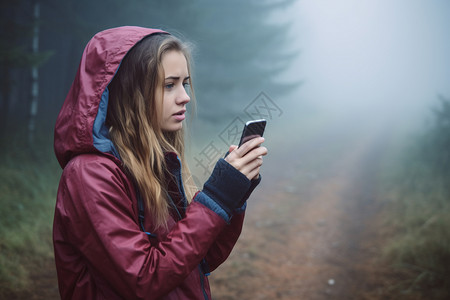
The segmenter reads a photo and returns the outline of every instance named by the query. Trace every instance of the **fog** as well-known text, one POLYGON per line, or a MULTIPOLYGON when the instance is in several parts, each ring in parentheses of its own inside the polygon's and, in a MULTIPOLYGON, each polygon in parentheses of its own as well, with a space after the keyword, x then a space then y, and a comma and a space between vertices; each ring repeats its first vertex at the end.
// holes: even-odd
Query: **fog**
MULTIPOLYGON (((310 139, 324 139, 323 143, 346 143, 347 135, 371 135, 367 126, 384 126, 382 130, 386 140, 400 138, 416 134, 429 122, 431 109, 438 104, 438 95, 450 96, 450 37, 447 32, 450 27, 450 3, 443 1, 359 1, 355 0, 335 1, 296 1, 284 9, 274 11, 266 22, 276 24, 288 24, 286 35, 288 40, 279 52, 296 53, 295 58, 275 80, 282 83, 301 82, 295 89, 286 94, 273 93, 261 85, 253 92, 255 97, 262 91, 277 105, 281 112, 273 111, 273 115, 260 115, 269 119, 266 131, 266 144, 271 150, 271 154, 282 152, 281 156, 286 155, 286 151, 301 148, 305 151, 310 139), (317 131, 317 127, 325 128, 323 132, 317 131), (333 140, 325 140, 333 135, 333 140)), ((219 134, 232 122, 233 117, 204 125, 201 113, 193 135, 192 157, 199 156, 209 143, 216 141, 220 144, 219 134)), ((274 163, 266 172, 280 173, 278 161, 267 158, 268 164, 274 163)), ((254 100, 244 98, 243 102, 234 104, 235 110, 242 110, 254 100)), ((195 168, 196 163, 192 162, 194 172, 200 177, 201 170, 195 168)), ((241 113, 240 117, 250 119, 248 115, 241 113)), ((315 159, 322 159, 317 154, 315 159)), ((316 149, 312 148, 311 156, 316 149)))
POLYGON ((387 1, 359 1, 355 0, 335 1, 298 1, 293 9, 286 11, 293 21, 290 34, 294 45, 302 51, 285 78, 302 78, 304 84, 294 99, 299 103, 310 102, 321 110, 339 113, 360 113, 369 118, 385 115, 421 123, 424 112, 435 102, 437 94, 450 95, 450 37, 448 33, 450 26, 450 3, 446 1, 387 1))

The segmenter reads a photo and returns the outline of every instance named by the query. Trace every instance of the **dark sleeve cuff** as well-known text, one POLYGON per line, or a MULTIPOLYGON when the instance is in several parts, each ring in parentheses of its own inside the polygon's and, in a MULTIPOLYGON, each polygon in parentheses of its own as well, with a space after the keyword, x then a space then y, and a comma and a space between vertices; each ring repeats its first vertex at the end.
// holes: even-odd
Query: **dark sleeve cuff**
POLYGON ((241 213, 245 211, 247 204, 247 200, 250 196, 255 188, 258 186, 261 181, 261 175, 259 175, 258 179, 252 180, 251 179, 251 183, 250 187, 245 195, 241 201, 242 201, 243 205, 237 209, 236 210, 237 213, 241 213))
POLYGON ((242 200, 244 202, 249 198, 254 189, 258 186, 261 181, 261 175, 259 175, 259 177, 257 179, 251 180, 251 184, 249 188, 244 196, 242 200))
POLYGON ((237 209, 242 207, 245 202, 247 194, 253 184, 246 176, 236 169, 223 159, 220 159, 217 163, 210 177, 204 185, 202 192, 198 194, 195 200, 198 201, 224 217, 222 213, 220 213, 220 209, 226 213, 227 217, 224 219, 228 222, 237 209), (211 200, 215 203, 210 203, 211 200))

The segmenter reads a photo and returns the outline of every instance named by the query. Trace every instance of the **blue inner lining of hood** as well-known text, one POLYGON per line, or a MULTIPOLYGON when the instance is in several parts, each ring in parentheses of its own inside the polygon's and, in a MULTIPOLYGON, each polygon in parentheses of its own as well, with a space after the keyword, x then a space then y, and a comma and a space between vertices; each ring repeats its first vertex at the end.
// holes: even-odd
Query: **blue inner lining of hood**
POLYGON ((120 156, 116 148, 112 142, 109 137, 109 128, 105 124, 106 119, 109 96, 109 91, 107 86, 101 97, 101 101, 100 101, 97 115, 94 121, 93 132, 93 144, 96 149, 102 152, 111 154, 115 156, 116 158, 120 159, 120 156))
MULTIPOLYGON (((95 117, 93 128, 93 144, 96 149, 102 152, 111 154, 120 160, 120 156, 115 146, 109 137, 109 128, 105 124, 107 112, 109 96, 109 91, 107 86, 102 94, 96 118, 95 117)), ((143 39, 148 36, 155 34, 161 34, 159 33, 153 33, 148 35, 147 35, 140 40, 135 45, 143 39)), ((119 69, 122 62, 120 62, 119 66, 116 70, 114 77, 119 69)), ((161 33, 164 34, 169 34, 167 33, 161 33)))

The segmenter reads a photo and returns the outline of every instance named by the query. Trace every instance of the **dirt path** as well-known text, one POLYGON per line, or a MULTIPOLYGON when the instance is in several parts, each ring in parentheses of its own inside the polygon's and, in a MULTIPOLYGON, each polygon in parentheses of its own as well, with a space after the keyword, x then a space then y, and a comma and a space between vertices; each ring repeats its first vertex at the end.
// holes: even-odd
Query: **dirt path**
MULTIPOLYGON (((320 149, 324 147, 325 137, 312 142, 313 147, 301 155, 289 155, 289 161, 282 163, 281 156, 277 157, 277 165, 269 166, 279 171, 268 171, 263 180, 273 180, 271 184, 265 184, 251 197, 256 203, 250 205, 242 237, 228 261, 216 272, 211 276, 211 285, 216 299, 380 299, 380 273, 382 269, 378 261, 381 251, 377 245, 376 219, 379 209, 375 200, 374 190, 378 164, 383 148, 380 140, 381 132, 379 128, 375 128, 362 138, 357 138, 347 145, 334 152, 334 157, 328 159, 326 167, 315 166, 311 167, 305 166, 305 161, 313 161, 315 156, 321 155, 320 149), (276 172, 287 174, 289 176, 282 176, 276 172)), ((327 159, 319 156, 322 161, 327 159)))
MULTIPOLYGON (((379 210, 374 191, 378 162, 383 152, 382 131, 378 128, 373 128, 359 138, 336 136, 337 129, 323 131, 301 145, 291 145, 297 155, 292 155, 292 148, 283 153, 273 154, 265 160, 263 184, 255 192, 249 205, 244 231, 230 258, 210 277, 212 292, 215 300, 253 299, 387 299, 382 293, 383 268, 379 260, 381 251, 377 229, 377 214, 379 210), (342 144, 334 142, 342 139, 342 144)), ((33 292, 24 292, 11 299, 58 299, 55 270, 52 262, 42 262, 40 275, 33 276, 33 292)))

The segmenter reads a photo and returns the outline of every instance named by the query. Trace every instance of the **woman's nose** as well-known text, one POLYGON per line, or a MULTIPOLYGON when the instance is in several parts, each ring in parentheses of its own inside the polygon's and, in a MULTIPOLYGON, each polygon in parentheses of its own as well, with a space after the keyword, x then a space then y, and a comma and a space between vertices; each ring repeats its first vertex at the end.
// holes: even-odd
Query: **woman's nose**
POLYGON ((187 92, 185 88, 184 87, 180 89, 180 92, 177 98, 177 104, 186 104, 190 101, 190 97, 187 92))

